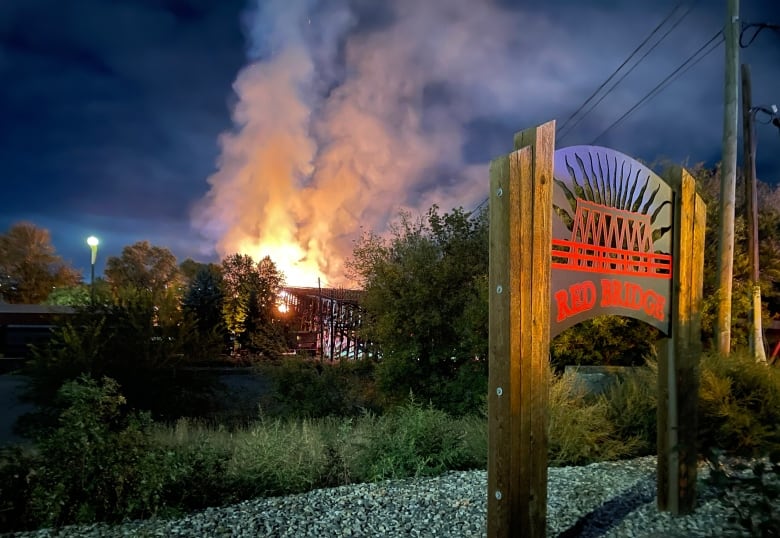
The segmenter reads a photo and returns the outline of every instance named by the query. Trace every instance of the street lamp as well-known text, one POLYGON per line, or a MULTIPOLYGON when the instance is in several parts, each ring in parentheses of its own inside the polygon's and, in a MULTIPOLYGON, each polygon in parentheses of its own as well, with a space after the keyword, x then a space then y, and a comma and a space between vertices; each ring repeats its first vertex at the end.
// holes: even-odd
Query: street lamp
POLYGON ((91 277, 90 284, 91 304, 94 308, 95 302, 95 265, 97 254, 97 250, 99 242, 98 238, 94 236, 87 237, 87 243, 90 247, 91 251, 91 277))

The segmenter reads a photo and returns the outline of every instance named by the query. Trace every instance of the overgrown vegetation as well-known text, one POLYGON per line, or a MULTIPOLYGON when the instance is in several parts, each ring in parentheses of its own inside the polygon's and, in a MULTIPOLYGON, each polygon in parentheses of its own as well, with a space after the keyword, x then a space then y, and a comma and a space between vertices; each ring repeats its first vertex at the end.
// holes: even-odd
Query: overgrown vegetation
POLYGON ((706 354, 701 361, 701 379, 699 395, 700 420, 699 429, 701 451, 705 453, 714 448, 726 449, 731 453, 743 456, 760 456, 780 449, 780 369, 756 363, 747 351, 724 358, 714 354, 706 354))
MULTIPOLYGON (((0 530, 174 514, 252 497, 284 494, 362 481, 437 474, 450 469, 485 468, 487 457, 487 394, 488 258, 486 213, 470 214, 459 209, 441 215, 435 206, 419 219, 403 213, 386 239, 368 232, 357 244, 349 269, 364 288, 361 336, 373 346, 371 360, 334 362, 283 357, 294 341, 289 322, 276 308, 283 276, 269 257, 258 262, 237 253, 213 265, 187 260, 178 266, 171 252, 140 241, 107 262, 106 279, 96 281, 94 301, 84 286, 71 286, 75 276, 62 268, 48 245, 48 235, 21 226, 0 239, 0 294, 15 301, 39 299, 45 288, 25 289, 22 281, 39 269, 49 272, 44 286, 61 285, 49 302, 79 306, 79 314, 56 330, 50 343, 37 349, 24 370, 31 380, 28 396, 42 408, 28 432, 36 445, 3 449, 0 453, 0 530), (270 393, 236 420, 213 420, 215 386, 188 372, 186 365, 213 364, 216 356, 231 365, 252 365, 269 384, 270 393), (11 265, 26 242, 37 243, 37 269, 11 265)), ((553 342, 549 418, 549 461, 557 466, 655 453, 657 371, 652 360, 656 330, 632 319, 604 316, 568 329, 553 342), (560 374, 566 364, 645 365, 601 395, 588 394, 571 374, 560 374)), ((775 457, 780 450, 780 382, 777 369, 756 364, 746 356, 723 358, 706 355, 700 365, 699 450, 716 462, 719 454, 775 457)), ((738 508, 739 524, 759 536, 776 527, 777 465, 757 470, 738 487, 753 488, 753 501, 738 508)), ((780 312, 780 221, 779 204, 765 203, 760 211, 762 284, 769 312, 780 312)), ((744 343, 748 307, 745 254, 739 250, 744 229, 738 218, 735 265, 734 345, 744 343)), ((713 331, 715 257, 709 250, 706 256, 703 332, 706 341, 713 331)), ((698 168, 699 188, 711 202, 718 174, 698 168)), ((708 227, 717 221, 717 203, 709 203, 708 227)), ((780 196, 778 189, 761 198, 765 201, 780 196)))
MULTIPOLYGON (((434 475, 447 470, 485 468, 487 459, 487 424, 484 404, 467 416, 454 416, 412 397, 386 414, 348 409, 348 416, 311 418, 314 400, 303 390, 286 394, 286 418, 272 418, 261 414, 252 424, 231 428, 183 418, 167 426, 129 409, 116 382, 81 376, 59 389, 56 427, 47 431, 34 449, 6 448, 0 454, 0 531, 97 520, 112 521, 152 515, 167 516, 259 496, 296 493, 314 488, 391 478, 434 475), (310 418, 296 416, 293 401, 297 396, 306 401, 299 411, 310 418)), ((549 462, 554 465, 580 464, 652 453, 655 441, 655 388, 657 372, 652 364, 615 384, 603 395, 587 395, 572 374, 552 375, 549 414, 549 462)), ((777 370, 754 364, 739 357, 727 360, 706 356, 701 364, 702 381, 700 418, 702 447, 740 454, 780 453, 776 417, 780 386, 777 370)), ((339 383, 338 375, 365 375, 342 365, 319 371, 309 363, 285 364, 284 384, 339 383)), ((755 507, 774 502, 774 481, 763 487, 755 480, 747 485, 755 488, 755 507)), ((774 480, 775 467, 760 480, 774 480)), ((753 516, 754 525, 764 525, 753 516)))

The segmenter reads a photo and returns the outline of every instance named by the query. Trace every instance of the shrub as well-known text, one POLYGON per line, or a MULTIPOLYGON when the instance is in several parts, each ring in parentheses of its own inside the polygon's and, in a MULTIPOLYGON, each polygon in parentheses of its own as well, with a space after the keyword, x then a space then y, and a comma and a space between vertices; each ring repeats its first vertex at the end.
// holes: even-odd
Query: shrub
POLYGON ((153 431, 153 443, 169 454, 169 471, 170 479, 165 488, 164 496, 167 510, 173 512, 185 512, 212 506, 219 506, 237 499, 230 485, 225 479, 226 471, 232 448, 228 442, 221 441, 228 435, 221 429, 212 431, 186 418, 181 418, 171 427, 156 426, 153 431))
POLYGON ((657 384, 658 370, 657 363, 653 360, 648 360, 645 367, 634 368, 630 375, 622 376, 609 388, 605 396, 607 408, 607 417, 614 427, 616 436, 621 439, 633 439, 637 442, 631 455, 646 455, 655 454, 657 449, 657 384))
POLYGON ((466 415, 457 419, 455 425, 461 433, 461 442, 463 449, 463 456, 464 466, 468 468, 487 469, 487 458, 489 449, 488 444, 488 434, 487 407, 484 403, 479 414, 466 415))
POLYGON ((161 496, 167 477, 167 467, 163 454, 153 449, 148 433, 151 421, 147 414, 126 413, 124 400, 115 381, 105 377, 100 384, 84 376, 75 381, 66 383, 57 394, 64 406, 57 429, 40 442, 42 465, 30 498, 31 511, 36 522, 45 526, 58 526, 70 523, 86 523, 98 520, 115 521, 127 518, 148 516, 155 513, 161 504, 161 496))
POLYGON ((239 493, 242 498, 296 493, 306 491, 319 485, 320 470, 324 467, 325 461, 324 443, 316 424, 308 420, 292 421, 273 420, 263 422, 245 432, 236 442, 227 468, 227 479, 239 493))
POLYGON ((36 522, 31 510, 29 501, 32 491, 38 483, 40 466, 40 459, 37 452, 20 446, 0 448, 0 532, 35 528, 36 522))
POLYGON ((335 363, 328 363, 295 357, 285 359, 279 362, 267 363, 259 367, 262 374, 270 378, 272 386, 272 402, 267 410, 270 414, 282 417, 315 418, 330 416, 356 416, 366 409, 375 410, 379 409, 374 378, 374 364, 369 361, 343 361, 335 363))
POLYGON ((707 453, 714 449, 719 448, 738 455, 755 456, 777 450, 780 445, 780 370, 758 363, 747 353, 737 353, 725 358, 714 354, 704 354, 700 365, 699 416, 699 440, 702 452, 707 453))
POLYGON ((560 371, 567 365, 593 365, 638 366, 643 364, 645 358, 653 355, 653 343, 658 337, 658 330, 644 322, 631 318, 613 315, 603 315, 580 323, 558 335, 551 343, 551 361, 556 371, 560 371))
POLYGON ((640 444, 635 437, 625 439, 618 437, 615 425, 609 419, 609 406, 605 397, 589 398, 584 389, 571 372, 553 376, 549 394, 549 464, 554 465, 581 465, 597 461, 613 460, 633 454, 640 444))
POLYGON ((390 478, 395 478, 437 475, 446 470, 464 468, 467 462, 461 442, 463 435, 456 427, 451 417, 442 411, 430 407, 423 407, 412 399, 410 402, 379 418, 376 422, 375 428, 358 447, 360 454, 356 465, 357 469, 356 474, 361 480, 372 481, 390 478))

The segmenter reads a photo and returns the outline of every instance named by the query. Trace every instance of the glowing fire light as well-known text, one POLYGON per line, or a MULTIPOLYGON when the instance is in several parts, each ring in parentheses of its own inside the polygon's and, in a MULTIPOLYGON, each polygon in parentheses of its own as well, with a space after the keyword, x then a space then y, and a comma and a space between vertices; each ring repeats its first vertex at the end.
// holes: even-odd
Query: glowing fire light
POLYGON ((289 305, 288 303, 290 295, 285 291, 281 291, 278 295, 278 299, 277 308, 280 313, 285 314, 289 311, 289 305))
POLYGON ((286 285, 304 287, 315 287, 319 284, 324 286, 327 280, 320 270, 315 260, 308 258, 306 252, 297 244, 290 242, 265 242, 260 244, 245 244, 239 247, 238 251, 251 256, 253 260, 260 260, 268 255, 276 265, 277 269, 283 273, 286 285))

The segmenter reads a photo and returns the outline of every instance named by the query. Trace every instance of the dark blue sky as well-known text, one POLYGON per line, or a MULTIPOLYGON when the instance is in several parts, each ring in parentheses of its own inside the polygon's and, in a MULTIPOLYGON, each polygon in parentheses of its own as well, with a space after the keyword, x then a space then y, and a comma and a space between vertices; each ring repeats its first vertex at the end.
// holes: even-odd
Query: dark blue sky
MULTIPOLYGON (((578 1, 397 0, 384 3, 367 0, 72 0, 0 1, 0 158, 3 195, 0 199, 0 230, 23 219, 50 230, 57 252, 83 270, 90 262, 86 236, 100 236, 99 263, 140 239, 171 249, 179 259, 213 260, 256 237, 253 254, 266 246, 268 233, 300 245, 307 260, 332 276, 341 265, 328 258, 344 258, 361 227, 379 230, 401 208, 425 210, 429 205, 474 207, 487 195, 487 161, 510 150, 514 131, 555 118, 560 126, 679 2, 677 16, 694 6, 673 32, 589 115, 561 140, 558 146, 589 144, 719 30, 725 18, 725 1, 578 1)), ((597 142, 646 161, 718 162, 721 146, 724 49, 721 45, 597 142)), ((780 34, 765 29, 740 57, 753 68, 753 104, 780 103, 780 34)), ((767 182, 780 182, 780 136, 774 126, 758 125, 758 176, 767 182)), ((742 0, 742 21, 780 23, 780 3, 768 0, 742 0)))

